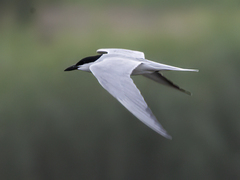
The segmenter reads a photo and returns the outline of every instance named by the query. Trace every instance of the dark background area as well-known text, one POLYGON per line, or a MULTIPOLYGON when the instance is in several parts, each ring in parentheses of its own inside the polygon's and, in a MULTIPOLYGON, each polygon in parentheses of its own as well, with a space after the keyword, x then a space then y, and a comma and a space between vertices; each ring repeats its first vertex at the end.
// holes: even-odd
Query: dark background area
POLYGON ((0 180, 22 179, 27 180, 78 179, 112 179, 116 180, 129 179, 155 180, 186 179, 203 180, 240 179, 240 126, 239 95, 240 85, 239 81, 240 49, 240 20, 239 1, 218 1, 214 0, 206 1, 149 0, 145 1, 128 0, 114 1, 105 0, 71 1, 38 1, 22 0, 8 1, 0 1, 0 133, 0 180), (147 59, 175 66, 200 69, 200 73, 186 72, 165 72, 166 76, 177 84, 193 93, 192 97, 160 85, 141 76, 133 78, 148 104, 164 128, 173 136, 173 140, 168 140, 153 131, 138 120, 100 86, 92 74, 79 71, 69 73, 62 71, 86 56, 95 55, 98 48, 115 48, 135 49, 144 52, 147 59))

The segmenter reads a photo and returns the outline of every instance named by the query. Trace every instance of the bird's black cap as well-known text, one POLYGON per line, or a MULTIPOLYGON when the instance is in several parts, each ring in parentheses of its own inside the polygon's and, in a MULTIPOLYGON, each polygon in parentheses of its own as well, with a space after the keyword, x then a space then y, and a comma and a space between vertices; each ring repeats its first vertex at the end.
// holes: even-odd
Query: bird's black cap
POLYGON ((86 57, 80 60, 76 65, 81 65, 94 62, 99 59, 102 55, 95 55, 97 56, 92 56, 86 57))
POLYGON ((71 66, 64 70, 65 71, 70 71, 78 69, 78 67, 84 64, 91 63, 99 59, 102 55, 101 53, 101 55, 91 56, 81 59, 77 64, 71 66))

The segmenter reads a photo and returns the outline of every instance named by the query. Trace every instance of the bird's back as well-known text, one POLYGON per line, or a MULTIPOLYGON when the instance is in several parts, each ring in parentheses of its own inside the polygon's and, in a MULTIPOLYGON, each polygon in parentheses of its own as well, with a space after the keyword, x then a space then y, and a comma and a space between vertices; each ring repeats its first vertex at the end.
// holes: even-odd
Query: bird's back
POLYGON ((124 49, 114 48, 102 48, 104 49, 99 49, 98 48, 97 53, 104 54, 116 54, 129 57, 134 58, 141 58, 145 59, 145 56, 143 52, 131 50, 124 49))

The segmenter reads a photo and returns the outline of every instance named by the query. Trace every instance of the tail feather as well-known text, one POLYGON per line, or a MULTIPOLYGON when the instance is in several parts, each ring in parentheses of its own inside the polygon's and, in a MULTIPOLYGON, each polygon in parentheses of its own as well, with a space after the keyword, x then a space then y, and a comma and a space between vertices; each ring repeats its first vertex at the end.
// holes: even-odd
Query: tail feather
POLYGON ((144 61, 144 63, 146 66, 151 67, 155 69, 155 71, 193 71, 197 72, 200 70, 196 69, 191 69, 181 68, 174 66, 172 66, 164 64, 151 61, 146 59, 146 61, 144 61))

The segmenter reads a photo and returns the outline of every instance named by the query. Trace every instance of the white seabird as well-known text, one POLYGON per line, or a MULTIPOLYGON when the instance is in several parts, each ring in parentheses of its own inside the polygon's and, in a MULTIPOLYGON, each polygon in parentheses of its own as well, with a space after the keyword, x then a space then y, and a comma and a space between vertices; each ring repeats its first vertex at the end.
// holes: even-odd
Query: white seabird
POLYGON ((108 49, 98 49, 97 52, 101 55, 92 56, 84 58, 74 65, 69 67, 64 71, 79 70, 90 72, 95 76, 104 89, 105 89, 123 105, 127 109, 142 122, 161 135, 171 140, 171 137, 161 125, 156 118, 146 103, 140 92, 134 83, 130 76, 133 75, 142 75, 159 83, 163 84, 181 91, 187 94, 191 95, 191 93, 181 88, 173 83, 161 74, 161 71, 199 71, 195 69, 185 69, 163 64, 155 62, 145 59, 144 53, 142 52, 124 49, 106 48, 108 49))

